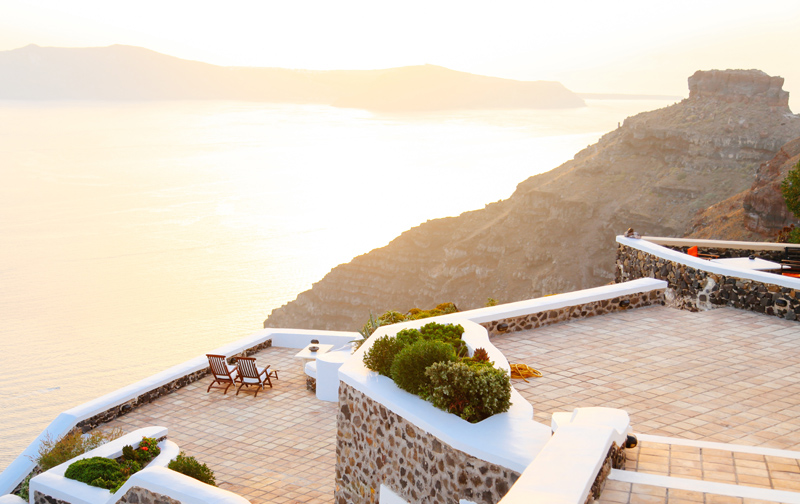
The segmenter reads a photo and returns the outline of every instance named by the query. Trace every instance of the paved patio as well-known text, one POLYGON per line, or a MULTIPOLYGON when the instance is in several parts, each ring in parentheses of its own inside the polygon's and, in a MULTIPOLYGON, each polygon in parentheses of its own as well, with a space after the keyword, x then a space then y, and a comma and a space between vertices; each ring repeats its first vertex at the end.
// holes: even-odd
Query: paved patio
MULTIPOLYGON (((512 362, 529 364, 543 372, 543 377, 513 384, 534 406, 536 420, 549 425, 551 413, 581 406, 609 406, 627 410, 637 433, 800 451, 800 324, 767 316, 726 308, 698 314, 655 306, 497 337, 492 341, 512 362)), ((205 393, 209 377, 116 420, 110 426, 130 431, 145 425, 165 425, 172 440, 215 471, 219 486, 238 493, 254 503, 333 503, 337 404, 319 401, 305 389, 305 376, 293 356, 298 350, 271 348, 257 354, 259 365, 270 364, 281 371, 274 389, 259 393, 223 394, 220 389, 205 393)), ((795 458, 783 460, 704 450, 642 442, 639 448, 630 451, 627 469, 686 478, 700 478, 800 491, 800 469, 795 458)), ((759 501, 610 481, 600 502, 657 502, 754 503, 759 501)))
MULTIPOLYGON (((524 363, 543 371, 543 378, 513 382, 522 395, 534 405, 536 421, 549 424, 550 415, 557 411, 569 411, 580 406, 607 406, 627 410, 635 432, 669 437, 800 451, 800 324, 758 314, 727 308, 697 313, 660 307, 635 310, 493 338, 493 342, 511 362, 524 363)), ((795 459, 645 442, 628 454, 627 470, 660 475, 800 492, 800 467, 795 459)), ((609 481, 600 503, 753 503, 761 501, 643 485, 609 481)))

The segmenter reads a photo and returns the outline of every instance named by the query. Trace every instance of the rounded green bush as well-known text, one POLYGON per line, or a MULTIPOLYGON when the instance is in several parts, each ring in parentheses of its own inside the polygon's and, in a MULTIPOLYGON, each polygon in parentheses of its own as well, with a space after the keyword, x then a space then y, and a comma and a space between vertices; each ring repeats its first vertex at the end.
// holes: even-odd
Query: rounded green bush
POLYGON ((456 352, 452 345, 442 341, 434 340, 420 340, 402 349, 396 356, 391 367, 390 375, 394 382, 402 389, 417 395, 426 395, 429 381, 425 373, 426 368, 435 363, 445 361, 456 361, 456 352))
POLYGON ((168 464, 168 468, 175 471, 191 477, 209 485, 216 486, 214 473, 206 464, 202 464, 196 460, 193 456, 187 456, 182 450, 177 457, 168 464))
POLYGON ((510 406, 511 388, 509 375, 503 370, 485 364, 471 365, 465 362, 440 362, 431 365, 425 373, 429 381, 429 393, 427 399, 440 409, 453 413, 470 422, 476 423, 497 413, 508 411, 510 406))
POLYGON ((108 489, 115 489, 120 481, 124 481, 124 477, 121 470, 121 467, 117 461, 103 457, 93 457, 79 460, 71 464, 67 469, 64 476, 90 485, 108 489))
POLYGON ((386 376, 390 376, 391 367, 396 355, 399 353, 403 346, 402 342, 389 336, 384 336, 376 340, 364 356, 363 361, 367 368, 380 374, 386 376))

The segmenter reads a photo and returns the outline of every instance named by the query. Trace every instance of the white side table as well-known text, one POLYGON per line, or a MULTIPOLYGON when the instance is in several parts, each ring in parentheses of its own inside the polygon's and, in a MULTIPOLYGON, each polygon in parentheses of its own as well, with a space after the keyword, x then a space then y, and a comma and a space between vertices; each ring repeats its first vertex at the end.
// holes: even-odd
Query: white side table
POLYGON ((332 349, 334 345, 330 344, 309 344, 294 356, 295 359, 301 360, 301 369, 304 374, 305 369, 305 365, 307 361, 311 361, 316 360, 317 356, 321 355, 327 352, 332 349), (315 352, 311 352, 308 348, 312 346, 317 346, 319 349, 315 352))

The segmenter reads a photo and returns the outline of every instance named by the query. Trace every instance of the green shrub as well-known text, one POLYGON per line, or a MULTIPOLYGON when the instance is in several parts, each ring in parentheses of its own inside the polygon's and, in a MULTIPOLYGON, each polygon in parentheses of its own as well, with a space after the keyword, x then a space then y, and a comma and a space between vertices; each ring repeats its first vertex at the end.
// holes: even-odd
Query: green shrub
POLYGON ((435 340, 420 340, 404 348, 394 358, 390 374, 394 382, 402 389, 415 395, 427 395, 427 386, 429 381, 425 374, 425 369, 434 363, 444 361, 456 361, 456 355, 454 347, 446 342, 435 340))
POLYGON ((792 223, 791 225, 782 229, 778 234, 776 240, 779 243, 796 243, 800 244, 800 228, 794 226, 792 223))
POLYGON ((119 463, 115 460, 102 457, 93 457, 79 460, 71 464, 67 469, 65 473, 65 477, 75 480, 97 487, 113 490, 118 489, 125 480, 119 463))
POLYGON ((472 353, 474 354, 470 357, 463 358, 462 361, 473 367, 488 366, 492 366, 495 364, 490 359, 487 351, 483 348, 478 348, 472 353))
POLYGON ((782 182, 780 188, 788 209, 800 220, 800 161, 796 166, 789 171, 786 177, 782 182))
POLYGON ((390 376, 390 372, 393 360, 402 348, 402 343, 395 338, 388 336, 384 336, 376 340, 364 356, 363 361, 367 368, 380 374, 386 376, 390 376))
POLYGON ((35 475, 32 471, 21 483, 19 489, 16 494, 27 502, 29 502, 29 486, 31 478, 35 475))
POLYGON ((193 456, 187 456, 181 451, 179 455, 172 461, 168 464, 168 468, 175 471, 191 477, 209 485, 216 486, 214 474, 212 470, 208 468, 206 464, 202 464, 196 460, 193 456))
POLYGON ((359 345, 371 335, 379 327, 406 321, 427 318, 457 312, 457 307, 452 303, 442 303, 430 310, 421 310, 417 308, 413 308, 404 314, 394 310, 390 310, 379 316, 377 319, 370 313, 370 318, 359 331, 362 337, 360 340, 356 340, 356 344, 359 345))
POLYGON ((427 399, 440 409, 456 414, 468 421, 475 423, 495 414, 507 411, 510 406, 511 386, 508 374, 503 370, 488 366, 471 366, 464 362, 440 362, 431 365, 425 373, 429 381, 429 391, 427 399))
POLYGON ((413 309, 408 312, 407 320, 416 320, 438 316, 458 312, 458 310, 453 303, 443 303, 430 310, 425 310, 413 309))
POLYGON ((133 460, 124 460, 120 465, 120 469, 122 474, 125 479, 129 478, 129 477, 142 469, 142 465, 138 462, 133 460))
POLYGON ((114 429, 108 432, 96 430, 84 435, 79 430, 75 430, 55 440, 48 435, 41 442, 38 452, 38 457, 33 460, 43 472, 102 445, 109 441, 119 438, 124 432, 120 429, 114 429))
POLYGON ((135 449, 130 445, 124 446, 122 450, 123 458, 127 461, 134 461, 145 465, 160 454, 160 449, 157 444, 159 442, 154 438, 143 437, 137 448, 135 449))
POLYGON ((378 318, 378 322, 379 322, 381 326, 394 324, 402 322, 408 319, 406 316, 399 312, 390 310, 386 312, 378 318))

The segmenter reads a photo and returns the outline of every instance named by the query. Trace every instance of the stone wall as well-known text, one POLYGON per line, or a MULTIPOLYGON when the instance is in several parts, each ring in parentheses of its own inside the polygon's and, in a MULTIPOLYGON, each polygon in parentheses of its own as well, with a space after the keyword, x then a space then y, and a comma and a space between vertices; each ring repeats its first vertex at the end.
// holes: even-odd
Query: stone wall
POLYGON ((615 297, 610 299, 596 301, 588 303, 550 310, 546 310, 522 316, 495 320, 481 324, 488 332, 490 338, 500 334, 526 330, 552 324, 630 309, 653 305, 664 305, 664 289, 643 293, 639 293, 615 297))
POLYGON ((616 283, 647 277, 668 281, 669 287, 665 294, 665 300, 668 305, 692 311, 706 310, 716 307, 728 306, 772 315, 791 320, 800 319, 800 290, 736 277, 712 273, 674 262, 634 248, 619 244, 617 254, 616 283))
MULTIPOLYGON (((77 423, 75 429, 81 429, 85 434, 100 425, 111 421, 132 411, 137 408, 205 377, 209 372, 208 367, 172 380, 168 383, 145 392, 123 404, 117 405, 77 423)), ((254 346, 250 347, 235 355, 228 357, 228 363, 234 363, 237 357, 245 357, 272 346, 272 339, 267 340, 254 346)))
MULTIPOLYGON (((125 504, 181 504, 181 502, 164 495, 156 493, 140 487, 134 486, 127 491, 117 502, 125 504)), ((57 499, 49 495, 36 491, 34 493, 34 504, 71 504, 69 502, 57 499)))
POLYGON ((164 495, 153 492, 144 488, 133 486, 116 503, 129 504, 181 504, 181 502, 164 495))
POLYGON ((33 503, 36 504, 71 504, 71 503, 61 500, 55 498, 49 495, 36 491, 35 490, 34 495, 33 503))
POLYGON ((481 504, 495 504, 503 497, 518 478, 519 473, 504 467, 478 459, 454 448, 341 381, 339 392, 338 428, 336 453, 335 504, 361 504, 378 502, 380 485, 384 484, 407 501, 414 503, 452 503, 464 499, 481 504))

